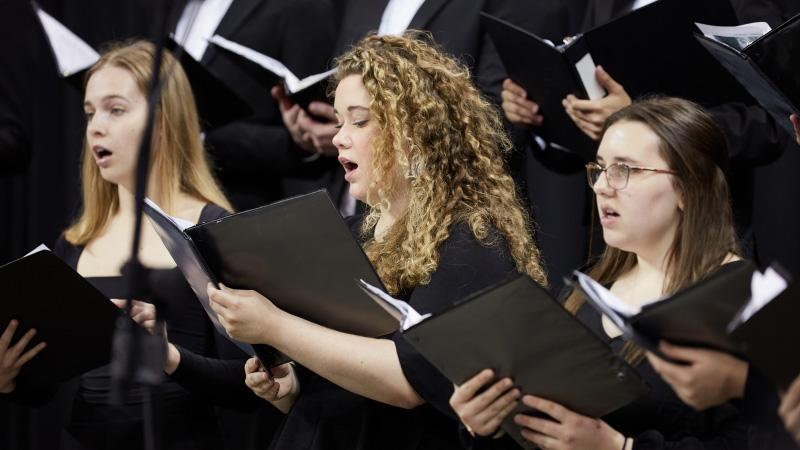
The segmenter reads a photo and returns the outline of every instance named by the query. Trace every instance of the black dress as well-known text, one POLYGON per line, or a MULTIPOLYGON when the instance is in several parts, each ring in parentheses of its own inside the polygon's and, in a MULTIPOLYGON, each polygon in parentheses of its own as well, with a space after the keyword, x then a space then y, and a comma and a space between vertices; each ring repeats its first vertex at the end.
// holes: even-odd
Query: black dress
MULTIPOLYGON (((196 297, 177 268, 152 270, 149 275, 153 298, 145 300, 157 300, 161 306, 159 313, 166 318, 170 342, 174 343, 181 354, 181 364, 174 374, 157 386, 155 391, 160 403, 155 413, 161 431, 161 441, 166 449, 218 449, 224 446, 213 405, 221 405, 247 411, 254 409, 261 400, 254 396, 244 384, 243 366, 246 355, 226 339, 216 333, 196 297)), ((112 384, 109 365, 86 372, 78 378, 51 390, 56 399, 49 407, 59 416, 70 436, 62 439, 61 448, 144 449, 142 433, 142 409, 144 390, 139 386, 132 386, 124 390, 122 405, 110 406, 112 384)), ((127 276, 115 277, 87 277, 88 281, 110 298, 122 297, 127 288, 127 276)), ((54 247, 54 252, 75 270, 84 247, 71 245, 62 236, 54 247)), ((36 396, 39 403, 49 400, 41 387, 22 386, 13 395, 17 401, 36 396)), ((200 216, 200 222, 217 219, 229 213, 214 205, 205 205, 200 216)))
MULTIPOLYGON (((330 449, 363 450, 382 449, 430 449, 443 450, 460 448, 457 419, 448 402, 454 386, 406 342, 400 333, 389 336, 395 343, 404 375, 426 403, 409 411, 370 400, 345 390, 302 368, 298 372, 301 382, 301 393, 270 448, 281 450, 330 449)), ((460 223, 451 227, 449 236, 439 248, 439 265, 428 284, 418 286, 402 297, 422 314, 438 311, 473 292, 505 280, 516 273, 516 268, 503 239, 498 236, 493 246, 483 246, 474 237, 466 224, 460 223)), ((353 220, 354 235, 357 223, 353 220)))

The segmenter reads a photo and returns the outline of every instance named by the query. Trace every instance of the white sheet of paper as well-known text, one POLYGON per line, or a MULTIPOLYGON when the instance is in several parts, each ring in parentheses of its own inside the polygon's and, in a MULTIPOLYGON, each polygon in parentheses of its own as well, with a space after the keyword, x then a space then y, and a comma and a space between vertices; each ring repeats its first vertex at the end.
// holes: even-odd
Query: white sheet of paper
POLYGON ((401 328, 405 330, 421 322, 431 316, 431 314, 422 315, 406 302, 395 298, 382 290, 361 279, 358 281, 364 288, 385 303, 379 302, 377 303, 389 312, 392 316, 396 318, 400 317, 401 328), (394 311, 387 309, 392 307, 394 311))
POLYGON ((765 34, 771 31, 771 27, 765 22, 756 22, 735 26, 716 26, 694 22, 698 28, 705 36, 736 49, 741 50, 765 34))
POLYGON ((172 222, 182 231, 197 224, 194 223, 194 222, 169 215, 162 210, 158 205, 149 198, 145 198, 145 202, 150 206, 157 212, 172 222))
POLYGON ((37 6, 34 6, 39 19, 45 31, 47 38, 55 56, 59 72, 63 78, 79 72, 92 66, 100 57, 99 53, 62 24, 37 6))
POLYGON ((741 323, 747 321, 756 313, 770 302, 788 287, 788 282, 776 271, 771 266, 762 273, 756 270, 753 274, 751 282, 751 298, 741 312, 738 322, 741 323))
POLYGON ((294 94, 319 81, 326 78, 335 72, 333 69, 319 74, 312 75, 301 80, 295 75, 281 62, 267 55, 265 55, 245 46, 229 40, 219 35, 214 35, 209 41, 213 43, 245 58, 255 63, 268 70, 277 76, 284 79, 287 88, 290 94, 294 94))
POLYGON ((612 309, 621 315, 626 317, 630 317, 640 312, 641 308, 637 308, 626 303, 617 297, 602 285, 584 273, 576 272, 577 279, 585 291, 595 294, 595 298, 600 300, 612 309))
POLYGON ((25 255, 26 257, 42 251, 50 251, 50 250, 45 244, 41 244, 29 252, 25 255))
POLYGON ((586 53, 575 65, 578 74, 590 100, 597 100, 602 98, 606 95, 606 91, 599 83, 596 78, 596 66, 590 53, 586 53))

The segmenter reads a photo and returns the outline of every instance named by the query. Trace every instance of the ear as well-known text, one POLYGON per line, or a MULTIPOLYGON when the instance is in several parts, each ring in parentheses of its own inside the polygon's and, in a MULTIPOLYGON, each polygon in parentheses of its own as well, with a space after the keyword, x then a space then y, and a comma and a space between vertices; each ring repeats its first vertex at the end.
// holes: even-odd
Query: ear
POLYGON ((678 200, 677 204, 679 211, 683 212, 684 210, 684 197, 682 192, 680 190, 678 193, 678 200))

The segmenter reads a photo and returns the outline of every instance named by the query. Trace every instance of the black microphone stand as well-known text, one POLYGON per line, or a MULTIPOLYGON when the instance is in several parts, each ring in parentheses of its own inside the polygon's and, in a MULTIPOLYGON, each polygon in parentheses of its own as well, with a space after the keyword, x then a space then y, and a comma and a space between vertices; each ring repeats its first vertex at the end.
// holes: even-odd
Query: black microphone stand
MULTIPOLYGON (((163 62, 163 54, 173 15, 173 0, 163 0, 161 9, 152 8, 156 17, 155 50, 148 96, 148 114, 140 143, 135 182, 135 220, 130 259, 122 270, 129 278, 127 301, 125 308, 118 318, 113 341, 111 370, 112 384, 112 402, 120 404, 128 387, 137 382, 143 388, 143 425, 144 449, 149 450, 161 449, 158 425, 155 415, 159 401, 157 387, 164 377, 163 366, 166 355, 166 349, 161 334, 163 321, 158 317, 155 336, 144 332, 130 318, 134 298, 149 299, 155 305, 158 316, 163 314, 165 306, 152 292, 149 281, 149 272, 141 263, 139 259, 143 215, 156 110, 159 102, 163 80, 160 75, 163 62)), ((184 2, 178 2, 179 7, 184 2)))

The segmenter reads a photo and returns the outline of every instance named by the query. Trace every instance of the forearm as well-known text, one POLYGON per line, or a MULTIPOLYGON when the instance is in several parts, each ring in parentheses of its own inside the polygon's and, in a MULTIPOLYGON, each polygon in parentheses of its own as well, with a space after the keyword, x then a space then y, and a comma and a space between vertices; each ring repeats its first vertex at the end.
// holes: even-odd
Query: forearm
POLYGON ((345 389, 362 396, 384 403, 403 408, 413 408, 424 402, 405 377, 400 364, 394 342, 390 340, 363 337, 340 332, 326 328, 287 313, 283 313, 278 328, 270 334, 276 337, 269 343, 303 366, 345 389))

